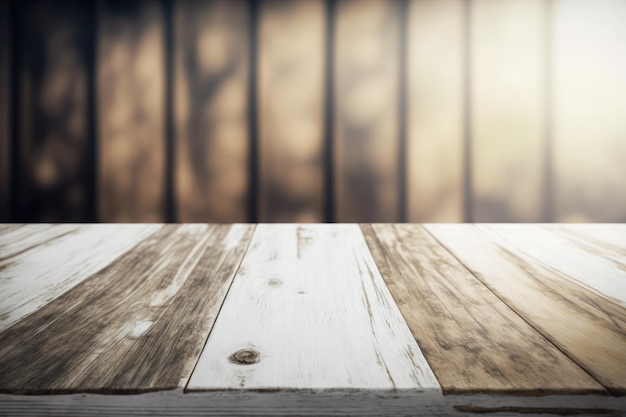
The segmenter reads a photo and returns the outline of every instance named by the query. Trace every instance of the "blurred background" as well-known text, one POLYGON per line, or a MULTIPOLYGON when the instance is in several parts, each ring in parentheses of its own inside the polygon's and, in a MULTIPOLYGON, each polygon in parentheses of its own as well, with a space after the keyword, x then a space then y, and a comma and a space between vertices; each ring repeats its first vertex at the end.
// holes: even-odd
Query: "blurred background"
POLYGON ((0 1, 0 221, 36 222, 626 222, 626 0, 245 0, 23 1, 0 1))

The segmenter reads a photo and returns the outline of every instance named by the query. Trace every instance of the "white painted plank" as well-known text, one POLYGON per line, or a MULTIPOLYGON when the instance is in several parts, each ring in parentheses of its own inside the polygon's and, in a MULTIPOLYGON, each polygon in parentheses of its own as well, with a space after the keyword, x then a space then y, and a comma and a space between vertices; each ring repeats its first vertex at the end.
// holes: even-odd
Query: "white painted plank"
POLYGON ((48 243, 62 236, 69 234, 78 230, 82 226, 75 224, 30 224, 21 227, 10 229, 0 235, 0 260, 4 260, 11 257, 24 252, 36 246, 48 243))
POLYGON ((317 225, 304 226, 290 225, 259 225, 187 387, 191 390, 242 388, 264 389, 358 389, 379 390, 408 389, 440 391, 440 387, 383 281, 367 247, 358 225, 317 225), (238 364, 230 359, 233 354, 244 349, 258 351, 258 363, 238 364))
POLYGON ((619 261, 604 256, 606 252, 601 247, 597 247, 597 252, 592 252, 593 243, 584 239, 572 240, 568 239, 567 235, 548 230, 545 226, 533 224, 500 224, 496 225, 480 225, 476 226, 489 238, 519 255, 523 259, 534 263, 539 262, 543 265, 563 273, 575 281, 600 293, 605 296, 626 306, 626 256, 619 261))
MULTIPOLYGON (((21 254, 0 260, 0 331, 8 328, 25 316, 31 313, 103 268, 159 228, 160 224, 141 225, 137 224, 129 225, 98 224, 81 226, 77 232, 56 239, 48 244, 37 246, 21 254)), ((33 227, 26 224, 22 229, 33 227)))
POLYGON ((557 224, 545 225, 550 229, 579 233, 595 240, 603 241, 622 248, 626 251, 626 224, 606 223, 596 223, 592 224, 584 223, 579 224, 557 224))

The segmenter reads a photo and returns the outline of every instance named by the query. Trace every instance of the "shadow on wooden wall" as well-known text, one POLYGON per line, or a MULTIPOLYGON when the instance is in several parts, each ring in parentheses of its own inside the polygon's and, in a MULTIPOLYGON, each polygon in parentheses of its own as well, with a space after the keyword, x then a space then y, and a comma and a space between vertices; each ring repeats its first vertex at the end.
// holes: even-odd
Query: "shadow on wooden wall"
POLYGON ((175 0, 83 1, 0 1, 0 221, 204 222, 398 222, 453 222, 626 221, 626 120, 621 112, 626 104, 626 3, 619 0, 398 0, 225 0, 179 1, 175 0))

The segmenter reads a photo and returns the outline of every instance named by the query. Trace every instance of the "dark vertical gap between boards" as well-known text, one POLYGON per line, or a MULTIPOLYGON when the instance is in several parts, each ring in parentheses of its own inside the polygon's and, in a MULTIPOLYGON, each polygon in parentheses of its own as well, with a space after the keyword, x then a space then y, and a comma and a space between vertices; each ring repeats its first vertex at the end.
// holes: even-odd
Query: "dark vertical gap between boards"
POLYGON ((175 138, 173 116, 174 97, 173 86, 173 69, 174 51, 173 47, 174 37, 174 9, 173 0, 163 0, 162 4, 163 12, 164 38, 164 50, 165 68, 164 81, 165 85, 164 98, 165 163, 164 184, 165 191, 164 195, 165 199, 165 221, 168 223, 176 222, 177 218, 175 208, 174 177, 175 149, 174 142, 175 138))
POLYGON ((85 59, 86 63, 87 91, 87 107, 86 111, 87 123, 87 147, 86 152, 89 163, 86 174, 88 186, 87 189, 86 216, 86 220, 90 222, 95 222, 99 221, 98 210, 98 147, 97 122, 97 65, 98 43, 98 18, 99 2, 93 1, 86 6, 87 22, 88 27, 86 29, 87 33, 85 59))
POLYGON ((547 223, 554 222, 554 184, 553 157, 552 103, 552 90, 553 82, 552 78, 553 46, 552 32, 553 24, 553 10, 554 4, 553 0, 544 0, 544 54, 543 58, 544 62, 544 121, 543 144, 544 148, 543 155, 542 221, 547 223))
POLYGON ((463 15, 463 83, 464 87, 463 96, 463 143, 464 147, 463 156, 463 222, 470 223, 474 222, 473 205, 472 174, 472 129, 471 119, 472 115, 471 110, 471 46, 472 42, 471 37, 471 18, 472 0, 464 0, 463 15))
POLYGON ((334 168, 334 153, 333 142, 334 120, 334 52, 336 9, 337 7, 336 0, 327 0, 325 6, 326 24, 324 90, 324 142, 323 146, 324 152, 323 158, 324 188, 324 211, 323 216, 325 222, 332 223, 336 220, 334 211, 335 207, 334 168))
POLYGON ((407 89, 408 85, 407 74, 407 44, 408 4, 408 0, 401 0, 399 3, 399 71, 398 75, 399 79, 398 84, 399 89, 398 94, 398 130, 399 134, 398 151, 398 178, 399 198, 398 221, 404 223, 407 221, 407 195, 408 191, 407 184, 407 116, 408 96, 407 89))
POLYGON ((3 26, 1 32, 0 37, 4 37, 2 49, 2 58, 7 60, 1 63, 3 68, 0 71, 3 77, 0 81, 3 85, 0 87, 2 104, 0 107, 5 112, 4 116, 7 124, 5 135, 1 140, 6 141, 3 145, 7 153, 2 158, 1 164, 7 164, 3 168, 4 172, 2 174, 7 176, 1 180, 4 181, 3 188, 4 195, 0 196, 4 201, 0 206, 0 222, 11 222, 11 181, 12 175, 11 171, 13 164, 10 157, 12 152, 11 125, 11 80, 13 76, 11 67, 12 63, 11 55, 12 53, 12 27, 11 4, 4 0, 0 6, 2 15, 0 20, 3 26))
POLYGON ((248 38, 249 48, 249 71, 248 94, 248 128, 249 144, 248 167, 248 211, 247 215, 249 223, 256 223, 258 220, 258 156, 258 117, 257 94, 257 62, 258 46, 259 0, 248 0, 249 12, 249 34, 248 38))
POLYGON ((10 221, 14 222, 19 221, 18 204, 19 179, 20 161, 19 139, 20 133, 20 110, 21 106, 20 93, 20 89, 22 76, 21 67, 22 37, 20 31, 23 15, 23 7, 22 2, 9 2, 10 28, 11 49, 10 52, 11 59, 10 70, 11 81, 10 86, 10 104, 9 108, 10 114, 10 152, 11 156, 10 173, 10 221))

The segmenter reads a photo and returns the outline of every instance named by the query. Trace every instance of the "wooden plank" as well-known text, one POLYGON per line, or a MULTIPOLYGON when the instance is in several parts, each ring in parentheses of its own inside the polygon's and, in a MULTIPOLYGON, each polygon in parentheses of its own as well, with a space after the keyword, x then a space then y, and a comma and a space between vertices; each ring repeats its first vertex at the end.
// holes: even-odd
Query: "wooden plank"
POLYGON ((248 198, 248 100, 247 94, 249 72, 248 17, 248 5, 244 0, 225 1, 211 1, 197 2, 175 2, 175 39, 174 44, 175 64, 174 87, 175 151, 175 181, 176 209, 180 222, 227 222, 246 221, 248 198))
POLYGON ((340 222, 368 222, 397 221, 399 212, 398 165, 398 116, 399 62, 399 2, 390 2, 383 0, 339 0, 337 4, 334 70, 335 102, 334 144, 335 154, 335 182, 336 220, 340 222))
POLYGON ((45 222, 64 221, 85 221, 90 219, 91 170, 88 113, 89 95, 87 82, 90 31, 90 2, 53 2, 37 1, 12 2, 17 10, 13 23, 16 27, 15 47, 19 49, 19 62, 15 63, 17 70, 12 79, 18 90, 18 119, 13 128, 18 130, 17 159, 11 162, 17 165, 16 170, 13 221, 45 222))
POLYGON ((472 222, 525 222, 540 221, 542 212, 544 115, 544 68, 545 46, 544 21, 545 5, 543 0, 504 0, 500 1, 474 0, 470 12, 471 35, 470 79, 472 186, 472 222))
POLYGON ((611 392, 616 395, 626 395, 626 309, 598 294, 572 282, 566 275, 535 260, 531 261, 522 258, 516 251, 512 251, 493 240, 481 230, 471 225, 433 225, 425 227, 487 286, 529 323, 611 392))
MULTIPOLYGON (((196 225, 166 225, 123 256, 70 291, 0 334, 0 391, 18 393, 69 392, 136 392, 173 389, 183 386, 201 350, 248 243, 253 229, 251 225, 196 225)), ((85 249, 83 253, 95 254, 85 249)))
POLYGON ((158 222, 164 220, 164 171, 165 167, 164 118, 164 89, 163 12, 158 1, 135 0, 128 2, 100 2, 98 7, 97 74, 97 98, 99 167, 98 186, 99 218, 107 222, 158 222))
POLYGON ((377 270, 357 225, 259 225, 209 338, 187 387, 191 391, 235 388, 258 389, 345 389, 381 390, 382 397, 401 389, 440 392, 439 386, 377 270))
POLYGON ((623 46, 626 42, 626 3, 620 0, 608 0, 602 1, 584 0, 570 1, 556 0, 554 7, 554 31, 553 40, 555 53, 551 76, 554 80, 553 100, 554 128, 555 202, 556 220, 562 222, 626 222, 626 198, 624 178, 626 178, 626 140, 626 121, 623 110, 626 106, 626 50, 623 46))
POLYGON ((13 243, 0 260, 0 331, 8 328, 100 270, 158 229, 161 225, 86 225, 78 227, 64 226, 54 232, 41 233, 37 231, 38 226, 26 225, 15 232, 28 234, 32 232, 41 239, 41 243, 25 251, 21 248, 19 243, 13 243), (54 237, 54 233, 61 233, 54 237))
POLYGON ((589 242, 601 245, 610 250, 605 255, 616 256, 625 256, 623 249, 626 248, 626 224, 609 224, 605 223, 601 224, 595 223, 593 224, 561 224, 545 225, 551 230, 562 231, 571 234, 579 235, 589 242))
POLYGON ((46 244, 54 240, 76 231, 82 226, 78 225, 63 225, 41 224, 31 224, 24 227, 19 227, 9 228, 3 227, 0 231, 0 261, 3 261, 41 245, 46 244))
POLYGON ((438 380, 445 394, 462 394, 483 392, 533 395, 538 394, 575 394, 605 391, 598 383, 532 328, 477 279, 455 258, 420 226, 413 224, 377 225, 361 225, 368 245, 386 283, 438 380))
POLYGON ((514 253, 529 263, 536 262, 547 268, 558 272, 574 281, 591 289, 626 307, 626 247, 615 246, 601 241, 594 241, 583 235, 573 233, 569 227, 550 228, 544 225, 530 225, 482 225, 478 228, 499 245, 514 253))
POLYGON ((408 219, 414 222, 458 222, 463 220, 463 90, 463 0, 413 0, 409 3, 408 30, 408 146, 408 219))
POLYGON ((325 5, 323 0, 301 0, 297 1, 272 0, 261 3, 259 45, 259 130, 260 170, 259 174, 260 222, 320 222, 323 217, 323 159, 322 155, 324 116, 323 110, 324 92, 325 5))
POLYGON ((368 390, 356 390, 349 392, 333 390, 323 391, 296 390, 275 392, 248 390, 219 390, 197 393, 188 393, 181 390, 171 390, 129 395, 74 394, 54 395, 14 395, 0 394, 0 409, 10 416, 46 417, 51 415, 68 417, 115 416, 161 416, 166 417, 183 416, 187 417, 226 416, 393 416, 463 417, 489 415, 513 417, 578 416, 592 417, 623 416, 626 412, 626 402, 623 397, 614 397, 594 395, 511 396, 478 394, 474 395, 445 395, 415 390, 400 390, 391 395, 383 395, 379 392, 368 390))
POLYGON ((10 180, 11 158, 10 134, 11 130, 10 117, 10 88, 11 84, 10 79, 11 73, 10 69, 11 41, 10 30, 11 26, 9 13, 10 13, 9 1, 2 1, 0 4, 0 221, 10 221, 10 180))

